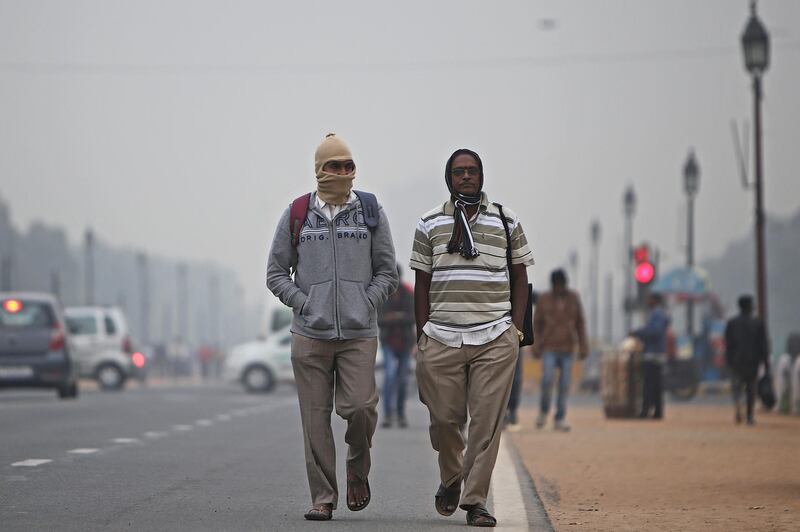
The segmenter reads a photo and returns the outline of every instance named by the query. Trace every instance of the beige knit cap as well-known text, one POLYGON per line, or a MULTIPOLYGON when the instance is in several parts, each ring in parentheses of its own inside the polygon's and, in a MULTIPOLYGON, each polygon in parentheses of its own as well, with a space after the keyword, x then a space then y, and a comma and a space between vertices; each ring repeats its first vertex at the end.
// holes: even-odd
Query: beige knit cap
POLYGON ((352 160, 352 155, 350 150, 345 141, 334 133, 329 133, 318 146, 315 153, 315 174, 320 177, 324 164, 333 160, 339 161, 352 160))

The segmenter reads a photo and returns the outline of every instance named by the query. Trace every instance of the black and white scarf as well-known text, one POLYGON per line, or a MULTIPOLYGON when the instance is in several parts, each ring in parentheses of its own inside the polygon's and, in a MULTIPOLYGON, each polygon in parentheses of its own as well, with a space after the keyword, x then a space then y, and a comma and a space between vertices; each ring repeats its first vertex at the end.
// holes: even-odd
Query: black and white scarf
POLYGON ((469 223, 469 219, 466 210, 466 206, 480 205, 481 196, 471 197, 458 194, 452 198, 455 207, 454 212, 454 222, 452 234, 447 247, 448 253, 459 253, 466 259, 471 260, 479 256, 480 254, 476 247, 469 223))

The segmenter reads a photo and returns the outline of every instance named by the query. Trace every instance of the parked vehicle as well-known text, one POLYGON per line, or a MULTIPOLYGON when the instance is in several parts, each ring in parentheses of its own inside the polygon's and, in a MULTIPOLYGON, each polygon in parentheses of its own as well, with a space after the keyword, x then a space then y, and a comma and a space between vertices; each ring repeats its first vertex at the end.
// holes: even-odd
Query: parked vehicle
POLYGON ((702 381, 718 382, 728 377, 724 357, 724 331, 725 327, 724 310, 717 297, 711 290, 707 274, 700 268, 679 267, 665 273, 650 287, 651 291, 656 291, 665 296, 671 309, 675 351, 674 356, 670 356, 664 369, 664 387, 676 400, 691 400, 696 394, 702 381), (694 337, 690 338, 687 333, 685 305, 690 300, 694 302, 694 337))
POLYGON ((81 376, 95 379, 103 390, 118 390, 123 388, 127 379, 132 377, 144 380, 146 373, 146 357, 141 353, 133 350, 126 318, 121 309, 114 307, 91 306, 89 307, 66 307, 65 313, 68 330, 75 346, 75 356, 81 376))
POLYGON ((67 328, 59 303, 53 295, 37 293, 10 293, 0 293, 0 388, 21 387, 55 388, 60 399, 71 399, 78 396, 78 373, 73 357, 73 346, 66 333, 67 328))
POLYGON ((288 327, 272 334, 265 340, 260 340, 239 345, 232 348, 225 362, 224 376, 227 381, 239 383, 250 393, 271 391, 278 382, 294 382, 294 376, 291 363, 291 334, 288 327))

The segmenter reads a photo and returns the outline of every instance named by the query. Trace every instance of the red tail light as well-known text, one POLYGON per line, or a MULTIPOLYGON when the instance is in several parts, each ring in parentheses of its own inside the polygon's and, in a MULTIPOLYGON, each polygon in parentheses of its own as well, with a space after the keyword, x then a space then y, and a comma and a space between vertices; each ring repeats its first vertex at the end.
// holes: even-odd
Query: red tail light
POLYGON ((132 351, 130 338, 128 336, 124 336, 122 342, 122 346, 121 346, 124 353, 131 353, 132 351))
POLYGON ((48 349, 52 351, 56 351, 60 350, 64 348, 65 341, 65 337, 64 332, 60 327, 55 327, 52 331, 49 344, 48 349))
POLYGON ((135 367, 141 369, 145 364, 145 358, 143 354, 139 352, 136 352, 131 355, 132 364, 133 363, 135 367))

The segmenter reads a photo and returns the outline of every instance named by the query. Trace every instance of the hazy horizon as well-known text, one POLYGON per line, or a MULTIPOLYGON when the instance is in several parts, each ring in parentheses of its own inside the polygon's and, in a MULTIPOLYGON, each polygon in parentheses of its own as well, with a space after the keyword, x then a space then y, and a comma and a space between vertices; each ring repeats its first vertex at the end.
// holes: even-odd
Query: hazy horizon
MULTIPOLYGON (((639 197, 634 236, 659 246, 666 266, 683 263, 685 201, 681 169, 692 146, 702 169, 696 217, 697 262, 719 255, 730 241, 753 231, 753 197, 741 187, 730 134, 730 119, 751 120, 752 96, 738 41, 748 15, 748 1, 536 2, 452 2, 391 4, 302 2, 273 6, 258 2, 139 2, 0 2, 0 194, 9 204, 14 222, 23 229, 36 219, 64 227, 75 244, 88 225, 108 243, 178 258, 212 260, 238 271, 250 302, 265 297, 264 263, 278 217, 293 198, 314 188, 313 151, 326 132, 335 131, 349 142, 359 169, 355 187, 375 192, 389 214, 399 261, 406 265, 417 217, 447 197, 442 173, 446 157, 457 147, 472 147, 484 158, 487 194, 520 214, 537 262, 530 274, 543 287, 551 268, 565 264, 572 248, 580 252, 580 287, 586 287, 590 222, 597 217, 603 226, 601 273, 613 272, 619 289, 623 223, 621 200, 625 187, 633 184, 639 197)), ((800 129, 800 1, 759 1, 759 12, 772 37, 772 63, 764 79, 765 198, 768 214, 785 218, 800 209, 800 152, 795 148, 800 129)))

